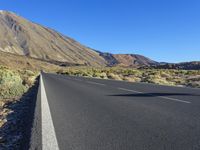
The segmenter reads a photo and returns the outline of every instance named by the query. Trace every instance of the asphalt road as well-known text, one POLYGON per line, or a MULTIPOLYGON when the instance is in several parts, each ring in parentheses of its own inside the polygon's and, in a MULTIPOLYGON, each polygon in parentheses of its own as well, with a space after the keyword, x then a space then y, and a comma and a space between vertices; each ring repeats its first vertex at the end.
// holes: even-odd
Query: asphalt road
POLYGON ((200 150, 200 90, 198 89, 162 86, 150 84, 121 82, 119 81, 94 79, 79 77, 66 76, 42 73, 42 75, 47 98, 57 141, 60 150, 200 150))

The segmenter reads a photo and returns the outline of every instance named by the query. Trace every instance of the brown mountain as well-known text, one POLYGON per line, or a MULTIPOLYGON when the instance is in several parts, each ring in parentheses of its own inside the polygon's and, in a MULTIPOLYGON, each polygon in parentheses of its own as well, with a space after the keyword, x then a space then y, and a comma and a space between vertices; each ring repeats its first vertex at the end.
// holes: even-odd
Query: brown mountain
POLYGON ((98 66, 117 66, 115 65, 136 67, 141 66, 155 64, 156 62, 149 59, 143 56, 137 55, 124 55, 116 54, 116 55, 105 53, 101 53, 82 45, 76 41, 53 30, 48 28, 29 21, 11 12, 5 11, 0 11, 0 51, 7 52, 14 54, 21 55, 51 62, 58 64, 64 64, 68 65, 69 64, 79 65, 98 66))
POLYGON ((101 66, 106 64, 105 60, 101 57, 100 57, 98 53, 80 44, 74 40, 68 37, 62 35, 55 31, 50 29, 28 21, 24 18, 20 17, 13 13, 4 11, 0 11, 0 50, 6 52, 33 57, 34 58, 39 58, 45 60, 51 60, 55 61, 68 62, 76 64, 96 65, 101 66))
POLYGON ((99 52, 100 56, 102 56, 107 62, 109 66, 115 66, 130 67, 134 67, 149 66, 158 64, 159 63, 148 58, 141 55, 133 54, 117 54, 103 53, 99 52))

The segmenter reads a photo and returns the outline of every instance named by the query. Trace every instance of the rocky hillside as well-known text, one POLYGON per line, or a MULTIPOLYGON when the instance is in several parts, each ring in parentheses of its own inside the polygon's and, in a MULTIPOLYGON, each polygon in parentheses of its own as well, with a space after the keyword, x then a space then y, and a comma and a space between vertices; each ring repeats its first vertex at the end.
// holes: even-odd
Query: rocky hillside
POLYGON ((0 11, 0 51, 6 52, 14 54, 21 55, 47 61, 61 65, 74 65, 97 66, 101 67, 108 66, 123 66, 134 67, 150 65, 155 64, 155 62, 143 56, 137 55, 125 55, 117 54, 115 55, 107 53, 101 53, 82 45, 76 41, 53 30, 48 28, 29 21, 11 12, 5 11, 0 11))
POLYGON ((146 57, 140 55, 132 54, 116 54, 114 55, 113 55, 116 60, 118 61, 118 65, 128 67, 128 66, 132 67, 147 66, 154 65, 158 63, 146 57))

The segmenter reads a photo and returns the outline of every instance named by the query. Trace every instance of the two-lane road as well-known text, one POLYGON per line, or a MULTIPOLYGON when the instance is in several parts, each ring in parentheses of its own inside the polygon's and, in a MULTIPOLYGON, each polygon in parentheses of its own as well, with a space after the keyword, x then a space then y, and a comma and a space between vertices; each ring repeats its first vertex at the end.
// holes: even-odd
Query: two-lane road
MULTIPOLYGON (((42 135, 55 134, 56 143, 60 150, 200 150, 200 90, 189 88, 182 88, 162 86, 150 84, 132 83, 109 80, 103 80, 78 77, 56 75, 43 73, 42 77, 51 116, 48 120, 52 120, 53 126, 47 128, 50 130, 40 129, 44 131, 42 135)), ((44 118, 47 113, 41 108, 44 118)), ((46 141, 44 143, 53 143, 55 140, 46 141)))

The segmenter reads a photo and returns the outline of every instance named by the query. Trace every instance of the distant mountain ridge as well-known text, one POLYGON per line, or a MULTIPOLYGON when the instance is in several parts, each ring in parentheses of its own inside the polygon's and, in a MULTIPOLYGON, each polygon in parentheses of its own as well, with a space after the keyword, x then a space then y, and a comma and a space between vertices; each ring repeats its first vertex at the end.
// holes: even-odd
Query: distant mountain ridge
POLYGON ((153 65, 149 68, 160 69, 173 69, 188 70, 200 70, 200 61, 193 61, 191 62, 174 63, 165 63, 161 64, 161 63, 157 65, 153 65))
POLYGON ((63 35, 53 30, 31 22, 19 16, 14 13, 6 11, 0 11, 0 51, 21 55, 51 62, 64 65, 72 64, 77 65, 96 66, 100 67, 111 66, 117 66, 134 67, 154 65, 158 63, 145 57, 140 55, 128 54, 114 54, 98 52, 81 44, 69 37, 63 35))

